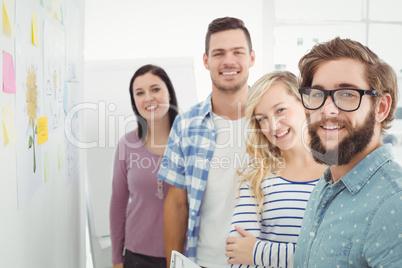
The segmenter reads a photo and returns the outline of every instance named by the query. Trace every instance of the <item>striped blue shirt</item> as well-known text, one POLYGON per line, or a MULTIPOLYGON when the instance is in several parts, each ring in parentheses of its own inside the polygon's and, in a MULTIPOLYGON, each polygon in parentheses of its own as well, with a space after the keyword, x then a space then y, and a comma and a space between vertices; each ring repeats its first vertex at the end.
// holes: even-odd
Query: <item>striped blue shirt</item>
POLYGON ((168 142, 158 175, 158 178, 176 187, 187 190, 187 194, 189 209, 186 256, 190 259, 196 261, 196 252, 197 240, 200 222, 200 209, 202 200, 206 186, 210 165, 210 161, 214 154, 216 134, 216 129, 213 118, 211 100, 211 94, 206 100, 198 104, 185 113, 177 116, 171 130, 168 142))
POLYGON ((235 225, 244 229, 259 239, 254 246, 253 259, 254 266, 248 265, 233 265, 230 267, 293 267, 293 256, 307 202, 312 191, 318 180, 303 182, 297 182, 289 181, 279 176, 274 175, 263 180, 261 185, 264 195, 263 211, 258 212, 258 205, 249 182, 244 182, 240 187, 240 191, 233 215, 230 236, 240 236, 235 229, 235 225))

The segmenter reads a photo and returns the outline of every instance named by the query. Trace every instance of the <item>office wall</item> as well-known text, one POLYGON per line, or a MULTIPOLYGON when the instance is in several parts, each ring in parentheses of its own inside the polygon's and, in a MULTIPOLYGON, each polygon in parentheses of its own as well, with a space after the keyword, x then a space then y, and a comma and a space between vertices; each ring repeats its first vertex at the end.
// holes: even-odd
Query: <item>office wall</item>
POLYGON ((86 258, 85 239, 85 227, 86 221, 84 193, 84 186, 81 174, 80 150, 71 145, 69 138, 74 135, 79 136, 81 131, 81 125, 79 116, 69 117, 69 109, 82 100, 83 58, 83 44, 84 0, 1 0, 0 25, 0 117, 2 121, 0 135, 0 267, 31 267, 35 268, 58 267, 85 267, 86 258))
POLYGON ((243 20, 250 32, 256 56, 256 63, 250 70, 250 85, 266 72, 274 68, 270 48, 273 41, 270 27, 274 18, 271 14, 264 14, 265 10, 273 11, 273 0, 254 0, 250 1, 238 0, 205 0, 201 1, 173 0, 168 1, 162 0, 139 1, 117 0, 112 1, 104 0, 86 0, 86 28, 84 56, 86 60, 109 60, 170 57, 191 57, 194 61, 195 79, 198 99, 202 100, 210 93, 211 83, 209 71, 205 69, 202 59, 205 46, 205 35, 207 31, 208 24, 215 18, 227 16, 237 17, 243 20), (265 41, 267 35, 270 39, 265 41))

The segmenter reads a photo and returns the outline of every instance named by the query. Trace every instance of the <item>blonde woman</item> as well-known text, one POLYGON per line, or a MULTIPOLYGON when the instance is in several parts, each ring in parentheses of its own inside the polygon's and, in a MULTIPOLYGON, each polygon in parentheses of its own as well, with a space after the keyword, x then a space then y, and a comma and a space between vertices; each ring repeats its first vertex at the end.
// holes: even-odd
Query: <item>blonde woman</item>
POLYGON ((240 176, 240 184, 238 199, 233 213, 231 233, 226 242, 226 256, 231 267, 250 267, 254 265, 266 267, 293 267, 293 256, 304 213, 305 208, 311 192, 326 167, 315 162, 311 154, 303 143, 304 131, 303 125, 306 119, 306 115, 298 91, 298 84, 296 76, 286 71, 277 71, 263 76, 253 85, 248 94, 246 109, 246 118, 249 123, 249 129, 247 145, 247 153, 253 158, 243 169, 238 172, 240 176))

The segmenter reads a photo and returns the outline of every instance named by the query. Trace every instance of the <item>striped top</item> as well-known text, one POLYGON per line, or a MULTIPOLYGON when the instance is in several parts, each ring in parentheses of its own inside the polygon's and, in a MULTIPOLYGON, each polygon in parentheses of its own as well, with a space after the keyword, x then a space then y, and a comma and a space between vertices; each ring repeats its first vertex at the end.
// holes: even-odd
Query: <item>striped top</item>
POLYGON ((252 190, 248 182, 244 182, 240 187, 239 196, 233 214, 231 226, 230 236, 240 236, 235 229, 235 225, 244 229, 259 239, 254 246, 253 259, 254 266, 248 265, 232 265, 231 267, 243 268, 250 267, 293 267, 293 256, 307 202, 312 191, 318 180, 303 182, 295 182, 287 180, 279 176, 274 175, 263 180, 261 185, 264 195, 263 211, 258 212, 258 205, 252 190))

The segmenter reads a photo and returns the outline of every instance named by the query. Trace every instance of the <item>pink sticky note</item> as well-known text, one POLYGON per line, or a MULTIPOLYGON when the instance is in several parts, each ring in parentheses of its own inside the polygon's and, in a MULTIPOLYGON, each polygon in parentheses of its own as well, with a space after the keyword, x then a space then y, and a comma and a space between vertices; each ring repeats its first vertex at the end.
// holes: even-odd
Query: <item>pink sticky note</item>
POLYGON ((15 75, 14 68, 13 59, 12 55, 3 50, 3 92, 11 94, 15 94, 16 92, 16 88, 15 75))

